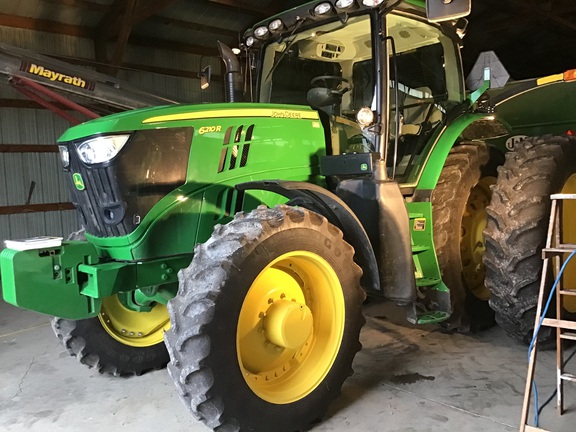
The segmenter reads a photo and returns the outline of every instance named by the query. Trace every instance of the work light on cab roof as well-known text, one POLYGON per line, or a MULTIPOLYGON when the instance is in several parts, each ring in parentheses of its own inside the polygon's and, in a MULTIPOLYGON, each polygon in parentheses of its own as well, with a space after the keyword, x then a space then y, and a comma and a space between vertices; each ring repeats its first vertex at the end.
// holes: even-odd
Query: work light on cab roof
POLYGON ((353 10, 357 8, 357 5, 355 0, 337 0, 335 4, 336 9, 339 10, 345 11, 349 10, 353 10))
POLYGON ((271 21, 268 27, 271 33, 275 33, 280 31, 284 29, 285 28, 284 24, 281 19, 276 19, 272 21, 271 21))
POLYGON ((262 40, 267 38, 269 34, 269 31, 267 26, 259 26, 261 27, 257 27, 254 31, 254 36, 258 38, 258 39, 262 39, 262 40))
POLYGON ((383 0, 362 0, 362 4, 369 7, 374 7, 379 6, 382 2, 383 4, 383 0))
POLYGON ((243 37, 244 40, 243 47, 248 48, 256 48, 273 36, 288 34, 309 20, 314 21, 329 19, 336 16, 346 16, 347 13, 355 11, 359 9, 367 9, 379 7, 384 3, 384 0, 338 0, 334 2, 326 1, 318 3, 312 8, 296 8, 287 13, 283 14, 281 18, 277 16, 269 22, 261 22, 255 27, 246 31, 243 37))
POLYGON ((332 4, 328 2, 323 2, 314 7, 313 12, 315 16, 325 16, 333 12, 332 4))

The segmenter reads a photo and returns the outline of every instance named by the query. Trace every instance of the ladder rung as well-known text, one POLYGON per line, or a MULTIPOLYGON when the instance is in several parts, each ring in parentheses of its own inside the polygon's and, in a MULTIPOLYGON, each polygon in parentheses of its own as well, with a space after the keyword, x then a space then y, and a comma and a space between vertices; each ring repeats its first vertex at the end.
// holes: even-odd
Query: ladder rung
POLYGON ((567 373, 564 373, 560 375, 560 378, 563 380, 574 382, 576 382, 576 375, 567 373))
POLYGON ((563 320, 555 319, 545 318, 542 323, 545 326, 560 328, 562 328, 576 331, 576 322, 574 321, 563 320))
MULTIPOLYGON (((552 203, 546 240, 546 247, 542 249, 542 256, 544 267, 548 264, 549 259, 553 257, 562 261, 562 255, 576 251, 576 244, 563 243, 561 226, 563 214, 559 213, 563 203, 556 201, 565 199, 576 200, 576 194, 551 194, 552 203)), ((556 348, 558 361, 563 360, 563 345, 562 340, 576 340, 576 321, 560 319, 562 315, 558 314, 558 319, 548 318, 543 318, 541 322, 544 326, 556 328, 557 342, 556 348)), ((534 378, 536 357, 536 349, 530 353, 527 379, 523 402, 520 432, 550 432, 538 427, 528 425, 528 417, 530 410, 530 402, 532 389, 531 382, 534 378)), ((561 363, 559 363, 557 373, 559 395, 557 401, 559 413, 562 414, 564 407, 562 393, 562 381, 576 382, 576 374, 563 373, 561 363)), ((560 302, 562 296, 576 296, 576 289, 565 289, 560 281, 556 294, 556 303, 560 302)), ((539 322, 541 318, 540 313, 541 303, 544 297, 544 291, 546 283, 546 273, 544 270, 540 286, 538 310, 536 321, 539 322)))
POLYGON ((525 429, 523 429, 527 432, 549 432, 548 430, 542 429, 540 428, 527 425, 525 425, 525 429))
POLYGON ((556 194, 552 194, 551 197, 552 200, 572 199, 576 199, 576 194, 569 194, 560 193, 556 194))
POLYGON ((542 257, 546 259, 546 255, 555 255, 559 254, 570 253, 576 250, 576 246, 574 247, 563 247, 547 248, 543 248, 542 251, 542 257))
POLYGON ((568 333, 562 333, 560 336, 561 339, 572 340, 576 340, 576 333, 572 332, 568 333))

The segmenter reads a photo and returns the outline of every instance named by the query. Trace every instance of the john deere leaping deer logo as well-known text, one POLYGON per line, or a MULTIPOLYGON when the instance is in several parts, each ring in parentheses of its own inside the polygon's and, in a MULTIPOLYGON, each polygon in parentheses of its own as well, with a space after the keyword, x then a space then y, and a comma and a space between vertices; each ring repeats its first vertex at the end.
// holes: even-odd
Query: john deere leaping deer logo
POLYGON ((82 177, 80 173, 75 173, 73 174, 73 178, 74 186, 80 191, 85 189, 85 185, 82 177))

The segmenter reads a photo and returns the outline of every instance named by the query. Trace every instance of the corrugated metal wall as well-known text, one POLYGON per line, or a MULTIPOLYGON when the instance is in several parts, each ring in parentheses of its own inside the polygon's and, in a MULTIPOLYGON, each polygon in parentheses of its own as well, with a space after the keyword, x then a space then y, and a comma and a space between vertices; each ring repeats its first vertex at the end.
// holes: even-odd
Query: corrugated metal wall
MULTIPOLYGON (((61 203, 70 201, 65 187, 60 160, 58 153, 40 153, 24 152, 5 153, 0 147, 0 208, 6 206, 19 206, 27 204, 61 203)), ((0 108, 0 146, 13 144, 30 145, 53 145, 57 137, 69 126, 67 122, 57 117, 49 111, 43 110, 12 108, 0 108)), ((39 235, 64 235, 78 226, 76 212, 73 210, 12 214, 0 214, 0 239, 29 237, 39 235)))
MULTIPOLYGON (((42 235, 65 235, 78 229, 79 223, 74 210, 11 214, 1 214, 7 212, 6 206, 19 206, 30 204, 65 203, 70 201, 64 181, 58 153, 50 152, 5 152, 9 145, 54 145, 58 137, 69 127, 69 123, 47 110, 37 109, 0 107, 0 249, 4 247, 2 239, 14 239, 42 235)), ((222 85, 214 81, 207 91, 200 91, 199 80, 178 76, 171 76, 122 68, 117 76, 142 89, 170 98, 198 103, 203 102, 217 102, 222 100, 222 85)), ((94 48, 91 40, 79 38, 0 26, 0 40, 4 43, 44 54, 94 60, 94 48)), ((153 50, 142 47, 127 47, 124 62, 189 71, 191 76, 210 63, 215 74, 220 74, 220 64, 218 59, 174 52, 153 50)), ((9 100, 22 99, 21 95, 8 85, 4 76, 0 74, 0 99, 9 100)))

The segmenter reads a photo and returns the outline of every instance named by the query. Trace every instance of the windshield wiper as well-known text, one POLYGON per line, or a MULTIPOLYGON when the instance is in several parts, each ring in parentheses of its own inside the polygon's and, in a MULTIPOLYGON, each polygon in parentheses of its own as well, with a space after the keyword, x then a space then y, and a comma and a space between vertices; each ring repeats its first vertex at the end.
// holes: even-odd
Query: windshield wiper
POLYGON ((286 54, 290 49, 296 41, 297 37, 293 35, 301 26, 304 23, 305 19, 299 18, 296 23, 288 38, 294 37, 286 44, 286 47, 278 59, 274 64, 268 73, 264 81, 267 81, 276 68, 280 63, 286 54))

